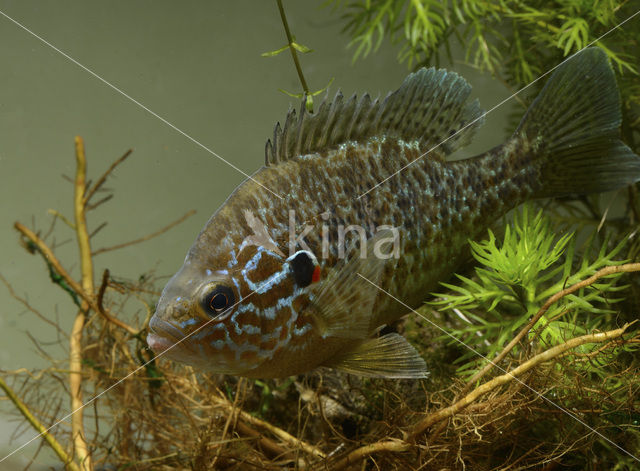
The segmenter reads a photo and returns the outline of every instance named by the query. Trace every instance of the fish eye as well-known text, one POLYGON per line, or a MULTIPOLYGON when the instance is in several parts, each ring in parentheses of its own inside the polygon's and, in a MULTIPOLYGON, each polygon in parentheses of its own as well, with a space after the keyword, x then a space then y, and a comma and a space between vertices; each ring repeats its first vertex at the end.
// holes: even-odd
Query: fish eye
POLYGON ((216 315, 221 313, 234 304, 235 300, 235 297, 232 289, 227 286, 218 284, 213 286, 207 293, 203 300, 203 307, 206 312, 211 315, 216 315))

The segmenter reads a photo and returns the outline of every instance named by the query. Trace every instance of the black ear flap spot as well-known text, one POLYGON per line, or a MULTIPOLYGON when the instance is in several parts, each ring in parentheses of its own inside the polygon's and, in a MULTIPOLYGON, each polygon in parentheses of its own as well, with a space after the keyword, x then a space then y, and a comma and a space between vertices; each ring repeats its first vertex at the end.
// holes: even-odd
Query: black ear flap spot
POLYGON ((291 257, 290 261, 295 281, 300 287, 306 287, 312 283, 314 271, 316 267, 315 261, 311 254, 305 251, 300 251, 291 257))

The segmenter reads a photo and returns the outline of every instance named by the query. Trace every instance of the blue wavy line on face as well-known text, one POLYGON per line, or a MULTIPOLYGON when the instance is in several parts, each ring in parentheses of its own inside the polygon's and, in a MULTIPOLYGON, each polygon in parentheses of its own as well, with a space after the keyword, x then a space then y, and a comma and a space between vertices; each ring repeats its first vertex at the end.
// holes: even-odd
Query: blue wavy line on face
MULTIPOLYGON (((240 360, 240 355, 245 352, 248 351, 258 353, 260 353, 260 348, 247 342, 244 342, 244 343, 236 347, 235 352, 235 360, 238 361, 240 360)), ((262 355, 258 355, 259 359, 262 355)))
MULTIPOLYGON (((256 352, 261 359, 272 358, 277 351, 288 345, 293 337, 303 336, 314 327, 309 323, 299 327, 294 324, 300 315, 292 308, 293 300, 307 290, 299 287, 294 287, 293 292, 288 296, 277 298, 276 304, 264 309, 260 309, 251 302, 243 302, 235 308, 235 312, 230 316, 228 324, 222 322, 209 326, 193 336, 194 340, 203 340, 215 351, 220 351, 226 347, 233 348, 235 360, 239 361, 241 355, 245 352, 251 351, 256 352), (268 332, 263 332, 260 326, 240 322, 240 314, 253 310, 259 317, 271 320, 275 319, 279 312, 285 307, 289 307, 291 311, 283 326, 279 326, 268 332), (260 334, 260 344, 276 340, 274 346, 268 350, 259 345, 246 341, 241 344, 237 344, 230 339, 229 331, 232 327, 237 335, 248 334, 254 335, 260 334), (206 342, 206 338, 219 329, 224 329, 224 339, 206 342), (288 330, 284 339, 280 339, 284 327, 288 330)), ((285 263, 280 271, 273 274, 266 280, 258 283, 251 281, 248 277, 252 270, 256 270, 264 254, 268 256, 276 256, 263 247, 257 247, 257 251, 240 271, 243 278, 254 295, 265 294, 280 282, 280 278, 284 277, 290 269, 289 265, 285 263)), ((183 328, 196 324, 198 320, 194 318, 183 321, 179 324, 183 328)), ((231 250, 228 266, 230 268, 237 263, 236 254, 231 250)), ((237 291, 241 302, 240 285, 235 276, 230 278, 237 291)), ((304 345, 295 346, 295 350, 305 349, 304 345)), ((204 354, 203 346, 199 345, 200 355, 204 354)), ((228 270, 219 270, 218 273, 228 274, 228 270)))
MULTIPOLYGON (((238 302, 242 301, 244 299, 241 293, 239 282, 237 281, 235 277, 231 277, 231 279, 235 286, 239 297, 239 301, 238 302)), ((239 308, 243 305, 241 305, 236 308, 239 308)))
POLYGON ((259 246, 258 245, 257 250, 257 251, 254 255, 247 263, 244 269, 243 268, 243 272, 248 271, 254 270, 257 266, 260 260, 265 249, 263 247, 259 246))
POLYGON ((237 262, 236 255, 234 250, 231 250, 230 253, 230 259, 227 265, 228 268, 232 268, 233 266, 237 264, 237 262))
POLYGON ((275 256, 274 254, 263 247, 259 246, 258 245, 256 254, 248 261, 246 265, 241 271, 243 278, 251 290, 257 294, 263 294, 267 292, 272 288, 277 285, 279 281, 288 271, 288 265, 282 265, 283 269, 273 274, 266 280, 262 282, 256 283, 252 281, 248 278, 248 273, 256 269, 262 257, 265 252, 270 255, 275 256))
POLYGON ((189 318, 191 319, 188 319, 179 323, 180 327, 183 329, 186 327, 197 323, 197 319, 193 318, 189 318))
POLYGON ((230 344, 232 343, 228 333, 225 328, 225 339, 216 340, 209 343, 213 348, 217 350, 221 350, 225 345, 226 344, 230 344))
POLYGON ((231 317, 231 321, 237 334, 241 335, 243 332, 249 334, 260 334, 261 332, 260 327, 252 324, 245 324, 241 325, 238 321, 237 316, 244 313, 248 311, 250 306, 244 305, 239 307, 235 313, 231 317))
POLYGON ((202 329, 196 333, 192 335, 191 339, 192 338, 196 340, 200 340, 206 337, 212 333, 212 331, 221 330, 225 330, 226 333, 226 328, 221 322, 220 324, 216 324, 208 326, 207 327, 202 329))

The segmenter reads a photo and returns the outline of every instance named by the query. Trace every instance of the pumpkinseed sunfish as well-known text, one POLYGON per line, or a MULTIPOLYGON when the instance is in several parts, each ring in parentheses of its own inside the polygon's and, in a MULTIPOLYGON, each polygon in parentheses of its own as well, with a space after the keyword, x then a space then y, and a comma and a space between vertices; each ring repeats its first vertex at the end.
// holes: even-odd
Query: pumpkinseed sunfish
POLYGON ((430 68, 411 73, 397 90, 381 100, 373 100, 367 95, 346 99, 339 93, 332 102, 324 102, 315 113, 289 111, 283 126, 277 125, 272 140, 267 142, 265 166, 241 184, 212 216, 188 252, 184 264, 165 287, 149 326, 148 344, 154 352, 205 370, 250 377, 285 377, 324 366, 366 376, 421 378, 427 374, 425 362, 405 339, 398 334, 376 335, 380 328, 404 315, 408 309, 375 286, 379 286, 407 305, 417 308, 433 288, 456 270, 468 240, 482 233, 490 224, 527 199, 609 191, 640 180, 640 158, 619 140, 620 100, 613 71, 603 50, 589 47, 556 69, 526 113, 514 134, 503 144, 467 160, 447 162, 445 157, 468 142, 485 117, 477 101, 468 102, 471 87, 456 73, 430 68))

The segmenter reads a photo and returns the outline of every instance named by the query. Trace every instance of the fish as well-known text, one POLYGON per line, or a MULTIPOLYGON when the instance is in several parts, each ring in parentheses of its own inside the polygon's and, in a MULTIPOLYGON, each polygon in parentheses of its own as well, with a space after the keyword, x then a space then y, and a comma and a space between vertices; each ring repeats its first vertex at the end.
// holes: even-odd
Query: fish
POLYGON ((367 94, 345 98, 339 91, 333 100, 325 100, 314 113, 291 109, 266 144, 265 165, 236 188, 206 224, 187 253, 184 264, 165 286, 149 324, 148 345, 156 354, 210 372, 256 378, 278 378, 300 374, 324 367, 367 377, 427 378, 428 368, 417 350, 399 333, 383 334, 380 330, 422 304, 430 291, 453 274, 465 257, 465 246, 510 210, 530 199, 567 196, 614 190, 640 181, 640 158, 620 140, 620 98, 613 70, 603 49, 588 47, 556 68, 526 112, 514 133, 503 144, 465 160, 447 160, 448 155, 468 144, 485 119, 478 100, 470 101, 471 86, 455 72, 426 67, 408 75, 399 88, 383 98, 373 99, 367 94))

